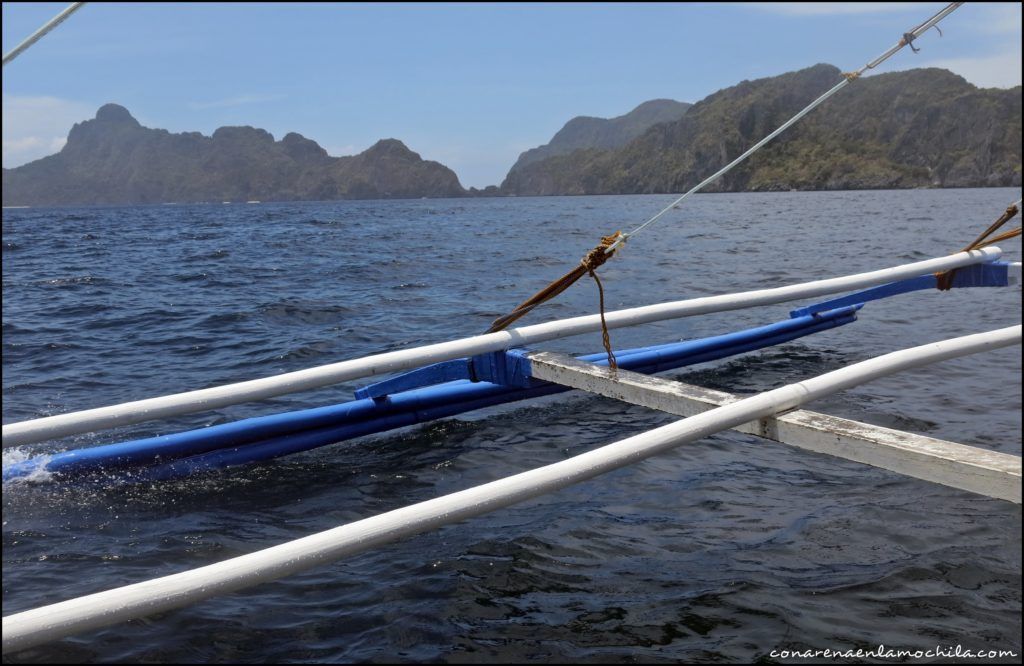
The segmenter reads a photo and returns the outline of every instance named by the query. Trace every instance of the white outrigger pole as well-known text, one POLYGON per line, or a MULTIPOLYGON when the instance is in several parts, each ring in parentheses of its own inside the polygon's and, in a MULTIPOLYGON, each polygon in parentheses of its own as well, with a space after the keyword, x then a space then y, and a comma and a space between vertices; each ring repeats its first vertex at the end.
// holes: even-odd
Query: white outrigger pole
MULTIPOLYGON (((566 487, 726 429, 782 412, 811 401, 900 371, 953 358, 1021 343, 1021 325, 937 342, 895 352, 750 397, 602 447, 567 460, 351 523, 300 539, 215 564, 3 617, 3 653, 16 651, 89 630, 177 608, 315 567, 383 544, 500 509, 566 487)), ((1016 476, 1019 489, 1020 463, 1017 457, 1016 476)))
MULTIPOLYGON (((27 444, 236 404, 319 388, 350 380, 389 373, 443 361, 602 330, 601 315, 589 315, 538 324, 441 343, 384 353, 254 380, 2 425, 2 442, 4 447, 27 444)), ((853 290, 999 259, 1003 253, 996 246, 864 273, 780 287, 656 304, 605 313, 608 330, 651 322, 774 304, 853 290)))

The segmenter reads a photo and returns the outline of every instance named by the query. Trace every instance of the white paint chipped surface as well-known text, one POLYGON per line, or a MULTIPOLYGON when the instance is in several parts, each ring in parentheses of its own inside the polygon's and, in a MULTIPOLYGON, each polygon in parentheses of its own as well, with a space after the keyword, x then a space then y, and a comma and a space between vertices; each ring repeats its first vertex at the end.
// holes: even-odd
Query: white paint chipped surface
MULTIPOLYGON (((923 436, 805 410, 798 410, 739 425, 733 429, 800 448, 878 467, 928 481, 1021 504, 1021 457, 923 436)), ((677 415, 688 417, 740 400, 737 395, 619 369, 614 375, 608 368, 587 363, 563 354, 537 352, 530 354, 533 377, 677 415)))

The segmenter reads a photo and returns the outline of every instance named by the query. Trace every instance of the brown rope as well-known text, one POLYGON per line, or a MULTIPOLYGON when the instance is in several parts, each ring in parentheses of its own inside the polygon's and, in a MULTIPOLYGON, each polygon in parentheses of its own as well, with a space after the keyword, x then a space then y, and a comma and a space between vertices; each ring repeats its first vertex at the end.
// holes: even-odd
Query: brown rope
POLYGON ((493 333, 503 329, 526 314, 539 305, 554 298, 578 280, 582 276, 602 265, 615 252, 609 253, 604 252, 621 236, 618 231, 611 235, 603 237, 599 245, 587 253, 578 266, 544 288, 519 305, 509 313, 494 320, 486 333, 493 333))
POLYGON ((605 319, 604 298, 603 286, 595 271, 601 266, 614 254, 615 250, 608 253, 607 249, 620 239, 621 232, 617 231, 613 235, 602 237, 600 244, 591 250, 584 256, 579 265, 520 304, 509 313, 494 320, 486 333, 492 333, 502 330, 543 303, 552 299, 560 294, 584 275, 588 274, 593 277, 599 289, 600 309, 603 342, 609 358, 609 367, 614 371, 617 367, 611 348, 610 339, 605 319))
MULTIPOLYGON (((1017 236, 1021 234, 1021 228, 1012 229, 989 239, 988 237, 1016 215, 1019 209, 1016 205, 1010 205, 1006 211, 972 242, 963 248, 961 252, 982 248, 1017 236)), ((952 286, 956 268, 935 274, 937 281, 936 285, 939 290, 949 290, 952 286)))
POLYGON ((978 245, 975 249, 980 249, 1021 235, 1022 231, 1022 227, 1016 227, 1018 228, 1009 230, 978 245))
POLYGON ((609 367, 612 373, 615 374, 617 370, 617 361, 611 347, 610 338, 605 318, 605 309, 603 285, 595 270, 590 269, 589 274, 595 281, 598 287, 599 293, 600 314, 602 329, 602 340, 604 348, 607 354, 609 367))

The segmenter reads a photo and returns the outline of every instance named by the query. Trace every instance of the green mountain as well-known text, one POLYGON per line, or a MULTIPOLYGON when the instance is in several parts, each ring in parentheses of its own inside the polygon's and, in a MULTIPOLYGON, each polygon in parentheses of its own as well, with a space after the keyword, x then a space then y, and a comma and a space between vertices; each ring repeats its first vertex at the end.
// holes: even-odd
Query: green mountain
MULTIPOLYGON (((753 157, 708 188, 711 191, 999 186, 1021 185, 1021 89, 980 89, 943 69, 918 69, 861 78, 819 107, 753 157)), ((655 125, 622 147, 613 149, 587 148, 529 163, 511 171, 502 186, 504 194, 529 195, 684 192, 746 150, 839 80, 842 72, 833 66, 821 64, 800 71, 738 84, 713 94, 693 105, 679 120, 655 125)))
MULTIPOLYGON (((357 199, 519 195, 663 193, 685 191, 738 155, 841 79, 838 68, 822 64, 799 71, 738 84, 715 93, 693 105, 655 99, 618 118, 573 118, 547 144, 523 153, 500 187, 464 190, 454 172, 437 162, 426 161, 395 138, 383 140, 357 156, 331 157, 315 142, 292 132, 278 141, 266 131, 249 127, 222 127, 208 137, 196 132, 177 134, 141 126, 124 107, 103 105, 94 119, 75 124, 61 153, 3 172, 3 205, 135 204, 139 203, 357 199)), ((851 84, 740 166, 709 187, 708 191, 1004 186, 1021 185, 1021 89, 980 89, 944 69, 919 69, 865 77, 851 84)))
POLYGON ((292 132, 277 142, 269 132, 251 127, 221 127, 208 137, 196 132, 177 134, 141 126, 124 107, 109 103, 99 109, 94 119, 74 125, 61 152, 13 169, 3 169, 3 205, 139 204, 170 202, 308 200, 446 197, 465 195, 455 173, 437 162, 425 161, 395 138, 383 140, 357 156, 331 157, 317 143, 292 132))
POLYGON ((691 105, 687 103, 666 99, 645 101, 627 114, 609 119, 585 116, 578 116, 567 122, 554 136, 549 143, 522 153, 510 171, 514 172, 529 164, 560 155, 568 154, 581 149, 614 149, 625 145, 656 124, 679 120, 691 105))

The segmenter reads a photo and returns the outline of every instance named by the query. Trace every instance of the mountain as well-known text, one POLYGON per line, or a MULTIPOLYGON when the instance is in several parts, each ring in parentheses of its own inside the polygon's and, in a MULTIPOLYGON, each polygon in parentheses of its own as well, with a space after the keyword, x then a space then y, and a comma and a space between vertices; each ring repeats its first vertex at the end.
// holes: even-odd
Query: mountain
POLYGON ((3 205, 140 204, 170 202, 208 202, 260 200, 314 200, 439 197, 464 196, 464 192, 455 173, 437 162, 426 161, 395 138, 382 140, 358 156, 330 157, 316 142, 291 132, 277 142, 269 132, 251 127, 220 127, 209 138, 197 132, 175 133, 143 127, 124 107, 111 103, 99 108, 94 119, 75 124, 61 152, 16 168, 3 170, 3 205))
MULTIPOLYGON (((94 119, 75 124, 61 153, 3 172, 3 205, 56 205, 268 200, 319 200, 519 195, 664 193, 685 191, 732 160, 842 78, 837 67, 821 64, 795 72, 742 83, 719 91, 693 105, 655 99, 616 119, 574 117, 545 145, 522 153, 500 187, 463 190, 455 173, 438 162, 426 161, 395 138, 383 140, 357 156, 331 157, 316 142, 291 132, 278 141, 268 132, 248 126, 219 128, 209 137, 193 131, 179 134, 144 127, 123 107, 111 103, 100 108, 94 119)), ((708 187, 707 191, 860 189, 1021 185, 1021 89, 981 89, 944 69, 927 68, 863 77, 838 93, 744 163, 708 187)))
POLYGON ((569 121, 554 136, 549 143, 523 152, 509 172, 514 172, 529 164, 560 155, 568 154, 581 149, 611 149, 623 146, 639 136, 655 124, 679 120, 691 105, 687 103, 666 99, 657 99, 642 103, 627 114, 609 119, 585 116, 575 117, 569 121))
MULTIPOLYGON (((1021 185, 1021 89, 980 89, 947 70, 927 68, 863 77, 834 96, 743 164, 706 189, 714 191, 1002 186, 1021 185)), ((501 187, 504 194, 529 195, 627 193, 664 193, 685 191, 726 164, 841 79, 840 69, 821 64, 803 70, 739 84, 711 95, 690 107, 679 120, 655 125, 621 148, 605 149, 590 147, 532 162, 511 171, 501 187)))

